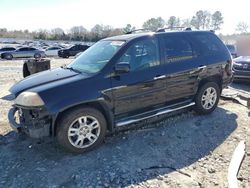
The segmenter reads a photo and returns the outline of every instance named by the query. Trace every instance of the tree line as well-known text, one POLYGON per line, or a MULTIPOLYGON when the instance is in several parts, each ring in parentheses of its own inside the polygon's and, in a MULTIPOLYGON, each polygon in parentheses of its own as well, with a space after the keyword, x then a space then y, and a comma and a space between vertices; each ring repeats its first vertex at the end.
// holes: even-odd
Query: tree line
MULTIPOLYGON (((0 29, 0 37, 5 38, 26 38, 31 39, 54 40, 62 40, 85 41, 90 41, 94 42, 107 37, 123 34, 131 31, 137 29, 129 23, 124 28, 114 28, 109 25, 96 24, 94 27, 88 30, 82 26, 75 26, 71 28, 67 32, 60 28, 56 28, 49 30, 41 29, 36 31, 20 30, 9 31, 5 28, 0 29)), ((220 30, 224 22, 224 19, 220 11, 216 11, 212 13, 206 10, 199 10, 190 18, 184 19, 174 16, 170 16, 166 21, 161 17, 147 19, 143 24, 141 28, 152 31, 156 31, 161 28, 175 29, 182 27, 188 27, 197 29, 208 30, 212 30, 216 31, 220 30)), ((241 33, 247 33, 249 26, 243 22, 239 22, 236 28, 236 32, 241 33)))

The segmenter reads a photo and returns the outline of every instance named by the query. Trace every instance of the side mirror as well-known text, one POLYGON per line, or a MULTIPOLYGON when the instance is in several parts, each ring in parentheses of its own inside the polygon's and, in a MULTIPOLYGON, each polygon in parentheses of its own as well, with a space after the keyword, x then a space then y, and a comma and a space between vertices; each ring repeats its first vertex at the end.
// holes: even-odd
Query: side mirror
POLYGON ((115 73, 120 74, 124 73, 128 73, 130 69, 130 65, 129 62, 120 62, 116 64, 115 69, 115 73))

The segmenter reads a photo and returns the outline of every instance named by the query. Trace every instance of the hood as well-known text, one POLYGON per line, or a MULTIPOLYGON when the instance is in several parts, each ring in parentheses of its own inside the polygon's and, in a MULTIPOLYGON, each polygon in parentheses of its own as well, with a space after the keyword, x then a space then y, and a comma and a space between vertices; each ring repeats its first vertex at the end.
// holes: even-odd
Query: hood
POLYGON ((74 77, 80 74, 71 70, 63 68, 59 68, 51 70, 50 70, 39 73, 29 76, 26 78, 20 81, 13 86, 11 87, 9 91, 16 96, 21 92, 35 87, 43 85, 62 80, 74 77))
POLYGON ((233 61, 238 62, 250 63, 250 56, 242 56, 238 57, 234 59, 233 60, 233 61))

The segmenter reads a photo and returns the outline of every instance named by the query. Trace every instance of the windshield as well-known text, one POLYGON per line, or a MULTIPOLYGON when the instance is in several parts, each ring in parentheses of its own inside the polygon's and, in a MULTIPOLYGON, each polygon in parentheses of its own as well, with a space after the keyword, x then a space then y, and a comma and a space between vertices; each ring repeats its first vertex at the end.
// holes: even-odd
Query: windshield
POLYGON ((78 71, 88 73, 98 73, 109 61, 113 56, 121 47, 125 42, 123 41, 99 41, 85 51, 71 63, 66 67, 71 68, 78 71))

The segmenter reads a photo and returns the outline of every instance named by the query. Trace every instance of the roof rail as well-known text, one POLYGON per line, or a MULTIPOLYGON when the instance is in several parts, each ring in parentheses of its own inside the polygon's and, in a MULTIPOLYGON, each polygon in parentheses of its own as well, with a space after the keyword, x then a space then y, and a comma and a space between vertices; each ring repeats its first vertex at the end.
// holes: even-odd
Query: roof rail
POLYGON ((169 27, 165 28, 162 28, 157 30, 157 32, 165 32, 165 30, 174 30, 172 29, 184 30, 188 31, 193 30, 189 27, 169 27))
POLYGON ((137 30, 133 30, 125 33, 126 34, 130 34, 134 33, 138 31, 151 31, 148 29, 135 29, 137 30))

